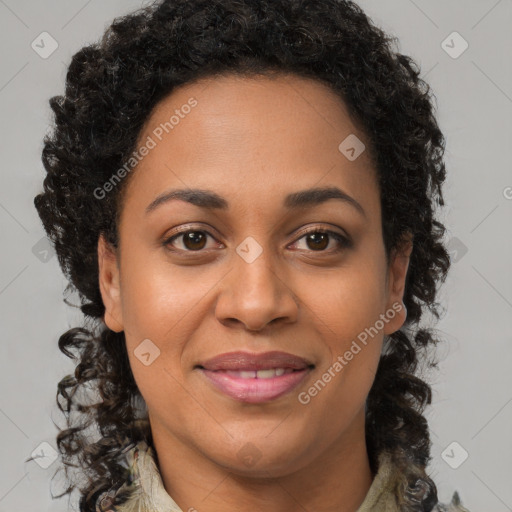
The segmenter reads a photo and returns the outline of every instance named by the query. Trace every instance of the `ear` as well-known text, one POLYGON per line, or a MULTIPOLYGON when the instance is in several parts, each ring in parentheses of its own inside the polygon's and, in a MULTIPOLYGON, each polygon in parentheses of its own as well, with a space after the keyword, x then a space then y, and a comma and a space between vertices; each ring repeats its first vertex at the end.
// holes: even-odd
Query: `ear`
POLYGON ((407 311, 403 301, 407 272, 409 265, 410 257, 413 247, 413 237, 411 233, 407 232, 403 237, 401 243, 391 251, 388 270, 387 289, 387 302, 386 311, 391 310, 396 312, 395 316, 386 323, 384 330, 384 334, 388 335, 398 330, 405 322, 407 315, 407 311))
POLYGON ((116 332, 120 332, 124 329, 123 324, 121 303, 120 286, 119 263, 115 249, 106 241, 103 234, 100 234, 98 242, 99 285, 102 298, 105 309, 105 314, 103 320, 107 327, 116 332))

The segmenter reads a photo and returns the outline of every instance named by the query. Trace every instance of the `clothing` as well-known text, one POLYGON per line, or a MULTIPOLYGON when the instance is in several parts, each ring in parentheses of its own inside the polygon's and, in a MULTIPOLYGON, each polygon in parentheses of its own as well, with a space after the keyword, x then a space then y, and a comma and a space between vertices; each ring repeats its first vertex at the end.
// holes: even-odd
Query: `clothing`
MULTIPOLYGON (((141 441, 125 453, 130 473, 130 477, 116 493, 104 493, 96 500, 96 512, 183 512, 167 492, 164 487, 156 461, 153 449, 145 441, 141 441), (135 489, 134 495, 121 505, 109 505, 113 500, 115 494, 128 489, 135 489), (99 507, 103 499, 103 508, 99 507)), ((394 492, 397 476, 390 458, 387 454, 381 454, 379 461, 379 467, 371 486, 363 502, 356 512, 397 512, 398 510, 394 492)), ((461 505, 457 492, 455 492, 451 503, 447 505, 439 504, 431 512, 470 512, 461 505)))

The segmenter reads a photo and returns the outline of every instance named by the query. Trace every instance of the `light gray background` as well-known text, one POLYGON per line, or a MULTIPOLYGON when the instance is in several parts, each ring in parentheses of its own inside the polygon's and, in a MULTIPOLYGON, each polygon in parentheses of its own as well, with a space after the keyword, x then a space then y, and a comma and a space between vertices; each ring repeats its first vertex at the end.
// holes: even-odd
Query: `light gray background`
MULTIPOLYGON (((511 363, 512 275, 512 137, 512 0, 360 0, 359 4, 383 29, 399 37, 401 51, 415 58, 436 94, 439 124, 447 139, 446 161, 449 174, 445 192, 447 203, 442 219, 447 225, 455 263, 439 298, 449 311, 437 326, 448 342, 437 351, 441 360, 438 371, 430 377, 434 387, 434 406, 427 412, 434 439, 432 470, 442 501, 448 501, 456 488, 471 511, 512 511, 511 431, 512 409, 511 363), (469 48, 455 60, 445 52, 441 43, 455 30, 469 43, 469 48), (466 450, 470 456, 460 464, 466 450)), ((37 463, 23 461, 44 441, 55 447, 55 428, 51 420, 62 426, 64 420, 54 404, 57 382, 74 367, 57 348, 57 337, 70 327, 81 325, 80 312, 65 305, 61 299, 65 284, 55 256, 44 253, 44 233, 33 205, 33 197, 40 191, 44 172, 41 160, 42 139, 52 118, 47 99, 63 92, 66 67, 72 55, 82 46, 97 39, 113 18, 143 5, 140 0, 0 0, 0 95, 1 117, 0 127, 1 163, 0 222, 2 243, 0 273, 1 337, 0 451, 0 512, 11 510, 61 511, 77 510, 76 502, 65 499, 51 501, 50 481, 58 462, 43 470, 37 463), (41 58, 30 45, 46 30, 60 45, 48 59, 41 58)), ((461 41, 448 39, 448 44, 458 51, 461 41)), ((52 488, 57 491, 63 488, 55 478, 52 488)))

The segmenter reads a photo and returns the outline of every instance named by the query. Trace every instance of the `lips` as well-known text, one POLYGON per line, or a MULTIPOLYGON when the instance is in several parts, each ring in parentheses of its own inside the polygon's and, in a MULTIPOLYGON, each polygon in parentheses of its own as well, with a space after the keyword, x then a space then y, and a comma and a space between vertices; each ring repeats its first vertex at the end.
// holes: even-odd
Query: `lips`
POLYGON ((314 366, 311 362, 305 359, 286 352, 275 351, 258 354, 254 354, 247 352, 238 351, 219 355, 202 363, 198 366, 204 369, 212 371, 226 370, 237 371, 253 371, 276 369, 283 369, 302 370, 314 366))
POLYGON ((246 352, 233 352, 217 356, 201 364, 196 366, 214 388, 223 394, 237 401, 252 403, 259 403, 271 401, 290 392, 302 382, 314 367, 312 363, 305 359, 288 353, 275 351, 258 354, 253 354, 246 352))

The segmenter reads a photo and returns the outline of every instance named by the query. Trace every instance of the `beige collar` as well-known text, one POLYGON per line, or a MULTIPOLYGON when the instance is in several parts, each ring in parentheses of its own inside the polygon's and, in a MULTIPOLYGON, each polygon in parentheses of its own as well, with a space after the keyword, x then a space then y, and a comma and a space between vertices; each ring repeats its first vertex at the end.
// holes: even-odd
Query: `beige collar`
MULTIPOLYGON (((126 459, 132 475, 132 483, 125 483, 117 492, 124 490, 134 490, 131 496, 124 504, 115 506, 115 512, 183 512, 165 489, 155 459, 153 448, 147 445, 146 441, 141 441, 126 453, 126 459)), ((379 469, 363 502, 356 512, 398 512, 399 509, 395 498, 398 481, 398 474, 395 470, 391 459, 388 454, 382 453, 379 458, 379 469)), ((433 512, 470 512, 457 503, 459 496, 455 493, 452 503, 448 506, 442 505, 435 507, 433 512)), ((99 505, 106 493, 98 498, 96 512, 101 512, 99 505)), ((111 512, 107 507, 103 512, 111 512)))

